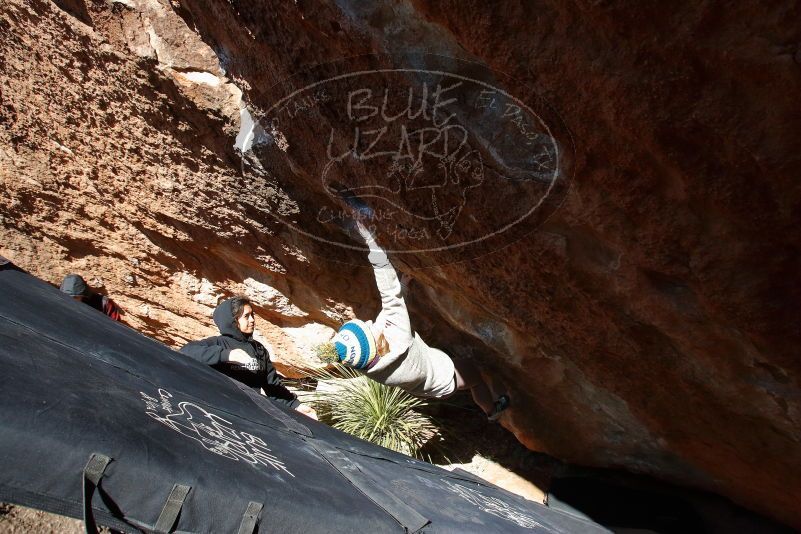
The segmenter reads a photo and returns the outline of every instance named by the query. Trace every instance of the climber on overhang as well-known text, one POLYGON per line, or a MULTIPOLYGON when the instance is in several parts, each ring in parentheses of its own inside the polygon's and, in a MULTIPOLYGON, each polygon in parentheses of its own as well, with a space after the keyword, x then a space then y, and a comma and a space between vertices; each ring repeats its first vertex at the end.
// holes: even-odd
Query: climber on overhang
POLYGON ((398 276, 386 254, 366 228, 357 219, 356 228, 369 247, 368 259, 373 266, 376 282, 382 301, 382 310, 374 321, 351 320, 344 324, 332 340, 317 347, 317 353, 321 360, 330 363, 338 362, 355 369, 370 378, 385 385, 398 387, 415 396, 442 399, 449 397, 457 390, 469 389, 474 401, 491 420, 496 420, 510 404, 510 398, 504 394, 494 400, 489 388, 473 364, 465 359, 453 360, 445 352, 427 345, 417 333, 413 332, 398 276))

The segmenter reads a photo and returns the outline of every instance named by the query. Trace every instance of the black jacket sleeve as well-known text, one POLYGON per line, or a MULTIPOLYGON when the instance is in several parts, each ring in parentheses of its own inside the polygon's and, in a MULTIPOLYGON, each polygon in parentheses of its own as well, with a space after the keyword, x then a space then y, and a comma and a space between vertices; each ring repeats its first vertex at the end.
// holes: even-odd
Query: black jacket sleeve
POLYGON ((262 388, 267 396, 277 401, 285 404, 291 408, 295 408, 301 404, 297 397, 284 386, 281 379, 270 360, 269 355, 265 348, 266 362, 266 368, 262 388))
POLYGON ((216 365, 227 360, 228 354, 230 350, 216 343, 216 338, 213 337, 191 342, 182 347, 179 352, 188 356, 202 363, 209 365, 216 365))

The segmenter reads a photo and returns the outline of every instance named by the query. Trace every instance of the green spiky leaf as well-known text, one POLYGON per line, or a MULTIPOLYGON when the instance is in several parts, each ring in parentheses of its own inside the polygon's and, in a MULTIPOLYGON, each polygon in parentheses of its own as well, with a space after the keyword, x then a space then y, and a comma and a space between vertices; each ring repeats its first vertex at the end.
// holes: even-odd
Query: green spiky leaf
POLYGON ((426 443, 440 436, 440 430, 430 417, 419 412, 419 408, 426 405, 425 401, 410 395, 399 388, 387 386, 374 381, 346 366, 337 363, 331 368, 318 370, 311 374, 318 380, 317 391, 301 394, 303 402, 307 402, 314 407, 320 420, 338 429, 381 446, 418 458, 422 457, 421 450, 426 443))

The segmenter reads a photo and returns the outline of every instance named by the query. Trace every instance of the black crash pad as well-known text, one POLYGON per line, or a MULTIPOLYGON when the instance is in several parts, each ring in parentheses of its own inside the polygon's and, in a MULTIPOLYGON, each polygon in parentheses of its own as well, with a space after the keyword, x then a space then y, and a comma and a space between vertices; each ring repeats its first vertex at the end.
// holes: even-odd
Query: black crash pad
POLYGON ((453 532, 509 533, 514 532, 605 533, 599 525, 528 501, 465 474, 455 474, 346 435, 252 393, 211 368, 198 363, 72 299, 47 284, 6 264, 0 270, 0 500, 79 518, 87 512, 87 519, 129 532, 146 531, 210 533, 453 532))

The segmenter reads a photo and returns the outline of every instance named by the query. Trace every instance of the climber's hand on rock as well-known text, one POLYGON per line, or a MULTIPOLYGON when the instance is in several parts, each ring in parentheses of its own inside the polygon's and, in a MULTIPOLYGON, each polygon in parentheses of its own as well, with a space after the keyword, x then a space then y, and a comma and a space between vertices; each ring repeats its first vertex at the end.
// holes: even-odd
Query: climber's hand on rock
POLYGON ((357 230, 360 235, 369 246, 375 244, 375 238, 373 234, 361 221, 357 220, 355 224, 357 230))

